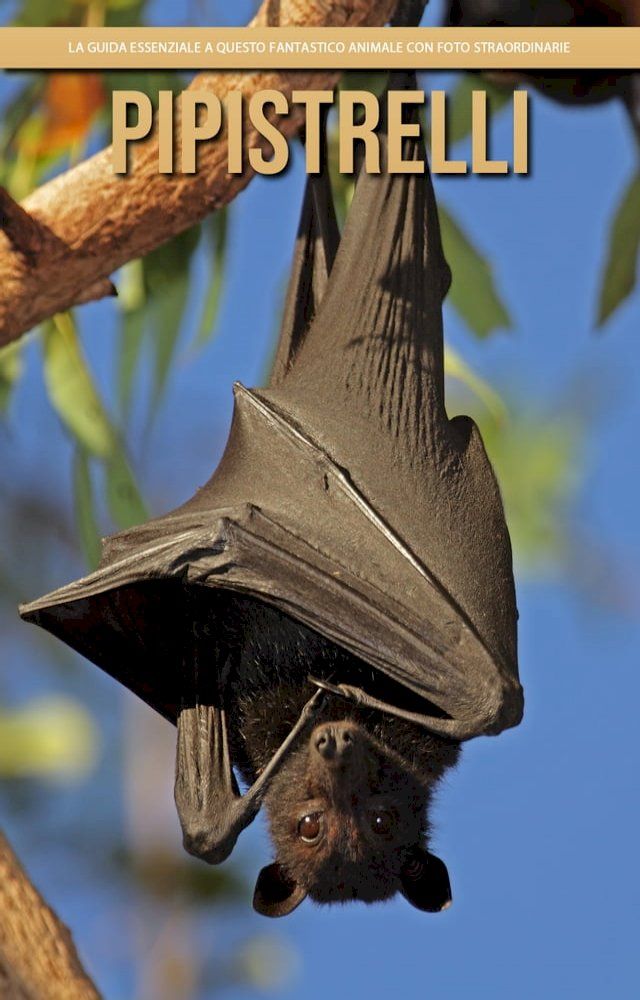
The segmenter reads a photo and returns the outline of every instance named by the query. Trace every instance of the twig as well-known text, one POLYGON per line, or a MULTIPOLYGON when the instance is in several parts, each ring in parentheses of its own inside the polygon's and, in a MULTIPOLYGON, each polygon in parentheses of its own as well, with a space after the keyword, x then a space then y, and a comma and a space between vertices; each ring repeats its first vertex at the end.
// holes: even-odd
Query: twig
POLYGON ((33 885, 4 837, 0 833, 0 996, 9 1000, 100 1000, 100 995, 83 968, 68 929, 45 902, 33 885))
MULTIPOLYGON (((22 224, 0 233, 0 346, 12 341, 44 319, 77 304, 112 292, 107 280, 118 267, 145 254, 203 219, 208 213, 230 201, 252 178, 250 167, 238 175, 227 174, 227 138, 222 134, 215 143, 203 144, 197 174, 158 174, 158 147, 156 137, 136 147, 128 176, 114 175, 110 147, 42 186, 24 201, 22 207, 34 228, 21 216, 22 224), (17 247, 16 231, 37 232, 43 243, 28 254, 17 247)), ((372 26, 386 24, 395 6, 395 0, 265 0, 252 23, 256 26, 372 26)), ((225 72, 198 74, 189 89, 207 89, 222 99, 232 90, 242 89, 247 98, 260 89, 278 89, 290 99, 292 90, 332 88, 339 74, 332 71, 273 71, 243 75, 225 72)), ((303 125, 301 113, 293 113, 280 121, 279 128, 289 138, 303 125)), ((248 123, 244 135, 244 148, 264 147, 264 141, 248 123)))

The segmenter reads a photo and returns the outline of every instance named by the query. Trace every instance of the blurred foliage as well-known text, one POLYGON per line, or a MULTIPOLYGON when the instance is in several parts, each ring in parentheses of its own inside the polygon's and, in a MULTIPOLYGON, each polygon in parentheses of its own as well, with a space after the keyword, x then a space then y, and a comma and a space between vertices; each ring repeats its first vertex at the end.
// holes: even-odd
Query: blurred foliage
MULTIPOLYGON (((196 249, 209 271, 208 291, 192 334, 193 351, 200 350, 215 333, 218 310, 224 290, 228 213, 223 211, 123 270, 118 279, 119 348, 115 392, 118 412, 108 412, 84 351, 73 313, 55 316, 32 335, 41 342, 44 383, 51 406, 74 445, 72 479, 77 539, 89 567, 96 567, 105 520, 119 529, 147 519, 148 513, 129 460, 124 433, 143 350, 147 349, 153 358, 153 385, 149 421, 160 404, 171 371, 191 289, 196 249)), ((118 88, 142 89, 155 100, 159 89, 184 90, 185 80, 180 73, 136 72, 15 74, 0 116, 0 182, 20 201, 34 188, 109 141, 111 90, 118 88)), ((128 840, 111 858, 93 846, 90 859, 92 884, 117 877, 153 905, 141 939, 131 945, 139 982, 136 997, 143 997, 149 972, 148 953, 158 927, 178 918, 186 923, 188 940, 194 937, 194 911, 233 907, 248 892, 233 863, 219 870, 194 863, 174 849, 174 830, 167 851, 128 840)), ((0 708, 0 777, 11 778, 12 802, 28 801, 19 791, 23 780, 83 779, 95 769, 99 744, 97 719, 79 700, 33 697, 22 707, 0 708)), ((172 934, 155 963, 166 972, 166 980, 148 993, 156 1000, 165 995, 172 973, 182 964, 189 974, 170 996, 209 996, 228 983, 261 986, 287 974, 276 947, 270 955, 259 954, 260 940, 247 936, 216 966, 229 969, 222 984, 200 954, 182 953, 172 934)), ((12 621, 17 599, 38 588, 32 577, 44 578, 43 563, 67 527, 54 528, 58 513, 32 512, 29 497, 3 491, 4 529, 24 539, 21 554, 0 568, 0 612, 5 604, 12 621)), ((115 0, 50 4, 26 0, 18 9, 15 24, 145 24, 146 2, 115 0)), ((10 421, 10 401, 24 371, 25 341, 0 349, 0 419, 10 421)), ((167 774, 152 769, 148 794, 158 796, 167 774)), ((50 665, 70 658, 44 643, 50 665)), ((146 754, 132 740, 131 754, 146 754)), ((110 823, 104 837, 113 837, 116 828, 110 823)))
POLYGON ((121 437, 102 404, 81 348, 78 334, 71 313, 58 315, 44 325, 43 337, 44 375, 50 401, 66 429, 76 441, 76 455, 74 475, 74 495, 80 538, 88 564, 95 567, 99 553, 99 536, 91 477, 91 458, 100 464, 104 473, 106 502, 113 522, 117 527, 123 529, 145 520, 148 514, 126 455, 121 437))
POLYGON ((539 412, 523 413, 520 407, 514 407, 508 419, 498 424, 489 413, 479 419, 481 433, 500 485, 517 568, 521 575, 539 575, 562 566, 565 562, 570 542, 568 514, 582 479, 583 430, 574 413, 569 411, 548 415, 539 412))
POLYGON ((245 892, 245 884, 234 866, 205 866, 190 859, 186 854, 153 846, 144 852, 132 851, 124 844, 121 850, 114 852, 112 859, 117 868, 124 868, 130 877, 152 897, 161 900, 171 895, 180 897, 191 905, 208 905, 214 902, 231 902, 245 892))
POLYGON ((514 85, 497 86, 484 76, 480 84, 477 73, 460 73, 456 88, 448 101, 447 114, 447 136, 450 144, 454 145, 470 137, 472 126, 472 94, 474 90, 482 89, 486 92, 489 109, 489 113, 494 116, 511 101, 514 85))
POLYGON ((229 986, 247 982, 259 989, 275 992, 286 986, 292 975, 296 956, 280 937, 273 934, 261 933, 244 944, 233 961, 227 983, 229 986))
MULTIPOLYGON (((194 354, 214 336, 225 285, 230 211, 221 211, 141 259, 125 264, 117 277, 119 326, 113 411, 105 405, 84 352, 73 313, 56 316, 33 335, 41 342, 45 386, 52 408, 74 444, 72 475, 76 535, 88 567, 96 567, 105 521, 120 529, 146 519, 148 512, 127 453, 126 427, 144 362, 151 358, 152 382, 148 421, 157 413, 184 340, 194 354), (186 329, 198 262, 202 262, 210 279, 192 330, 186 329)), ((545 572, 571 557, 576 543, 567 528, 567 512, 581 481, 584 422, 570 407, 550 415, 527 411, 522 402, 506 401, 456 350, 446 347, 449 414, 470 410, 479 424, 502 489, 515 552, 521 572, 545 572)), ((117 71, 106 73, 52 73, 15 76, 9 101, 0 114, 0 182, 18 199, 108 140, 110 92, 125 87, 144 91, 155 100, 159 89, 183 90, 184 80, 177 72, 117 71)), ((99 743, 96 724, 79 701, 32 700, 22 708, 0 710, 0 775, 14 777, 80 777, 96 764, 99 743)), ((191 908, 232 905, 246 890, 233 865, 220 869, 194 864, 174 851, 135 843, 130 841, 102 856, 91 843, 92 860, 109 880, 112 866, 158 910, 174 906, 180 919, 191 908)), ((280 938, 250 938, 225 961, 181 951, 169 919, 166 944, 160 934, 162 969, 171 996, 192 997, 205 983, 209 995, 240 983, 277 990, 294 964, 280 938)), ((440 204, 443 243, 454 276, 449 300, 473 336, 482 339, 513 324, 497 274, 448 208, 440 204)), ((640 179, 634 178, 613 220, 597 320, 603 324, 634 289, 640 240, 640 179)), ((22 0, 14 24, 133 25, 146 23, 147 0, 59 0, 22 0)), ((46 497, 35 502, 19 495, 4 498, 13 507, 11 523, 29 553, 47 548, 43 532, 63 536, 67 525, 46 497)), ((468 141, 471 127, 471 90, 479 85, 476 74, 460 74, 447 103, 450 145, 468 141)), ((0 419, 10 420, 10 401, 24 370, 22 343, 0 349, 0 419)), ((339 218, 344 221, 353 190, 352 179, 338 174, 335 127, 329 135, 329 154, 339 218)), ((388 75, 348 73, 341 85, 381 93, 388 75)), ((11 579, 0 565, 0 599, 13 605, 25 579, 11 579)), ((494 114, 507 106, 511 91, 485 82, 494 114)), ((140 993, 160 999, 156 982, 140 993)), ((147 793, 158 796, 159 774, 147 793)))
POLYGON ((504 424, 508 416, 507 409, 502 399, 496 390, 464 361, 460 354, 449 345, 445 345, 444 361, 445 375, 460 382, 467 387, 470 391, 485 408, 498 428, 504 424))
POLYGON ((458 224, 441 203, 438 209, 444 253, 452 272, 452 281, 448 299, 471 331, 479 338, 484 338, 500 328, 509 328, 511 324, 510 316, 497 291, 489 263, 479 252, 458 224))
POLYGON ((13 342, 0 350, 0 415, 5 414, 7 410, 13 388, 20 378, 23 372, 22 355, 22 344, 18 342, 13 342))
POLYGON ((0 778, 22 778, 29 777, 75 779, 83 778, 95 765, 99 743, 97 726, 89 712, 75 701, 66 698, 50 697, 31 700, 24 708, 8 711, 0 708, 0 778))
POLYGON ((583 477, 585 417, 573 404, 550 413, 528 410, 521 400, 509 406, 499 393, 465 363, 450 348, 445 354, 445 373, 454 382, 447 391, 447 411, 450 416, 471 412, 479 428, 501 490, 519 578, 557 571, 565 564, 572 542, 568 522, 571 503, 575 498, 583 477), (461 385, 466 391, 466 398, 459 392, 461 385))
POLYGON ((608 253, 600 293, 598 313, 598 325, 603 325, 615 311, 628 297, 636 286, 640 248, 640 172, 632 179, 612 220, 609 238, 608 253))

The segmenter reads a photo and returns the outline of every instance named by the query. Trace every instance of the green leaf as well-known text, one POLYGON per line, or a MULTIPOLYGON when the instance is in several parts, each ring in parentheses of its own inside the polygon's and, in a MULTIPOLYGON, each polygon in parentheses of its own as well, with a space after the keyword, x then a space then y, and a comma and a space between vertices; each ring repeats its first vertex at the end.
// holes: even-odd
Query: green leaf
MULTIPOLYGON (((148 514, 119 437, 108 416, 98 395, 82 352, 72 316, 66 313, 57 316, 45 327, 45 377, 51 401, 67 428, 86 452, 102 460, 105 468, 107 502, 111 516, 118 528, 125 528, 147 519, 148 514)), ((78 526, 84 544, 91 527, 89 520, 87 494, 90 487, 81 464, 77 469, 76 496, 84 504, 80 508, 83 520, 78 526)))
POLYGON ((362 90, 373 93, 376 96, 380 97, 387 87, 389 79, 389 71, 374 71, 348 70, 341 74, 339 82, 339 90, 362 90))
POLYGON ((637 280, 638 258, 640 247, 640 174, 637 174, 630 183, 614 216, 610 231, 608 253, 603 275, 599 300, 597 326, 602 326, 606 321, 634 289, 637 280))
POLYGON ((498 329, 511 327, 511 319, 497 291, 490 266, 473 245, 454 219, 440 202, 438 210, 445 256, 451 268, 453 279, 448 299, 473 333, 480 338, 486 337, 498 329))
POLYGON ((73 24, 74 20, 71 13, 73 4, 70 0, 60 0, 54 5, 47 0, 24 0, 15 15, 12 24, 23 26, 44 27, 53 23, 66 24, 73 24))
POLYGON ((76 522, 82 548, 88 567, 92 570, 97 567, 100 557, 101 547, 100 534, 94 508, 94 499, 89 457, 84 449, 78 445, 75 452, 73 470, 73 488, 76 522))
POLYGON ((91 375, 82 352, 74 321, 68 312, 56 316, 45 324, 43 341, 44 359, 44 377, 50 401, 66 427, 77 440, 89 453, 104 459, 114 451, 115 435, 97 392, 91 375))
POLYGON ((135 851, 124 845, 115 851, 112 860, 118 873, 124 871, 130 882, 139 883, 151 896, 159 900, 166 899, 168 894, 178 893, 195 906, 210 906, 212 902, 232 902, 244 897, 248 888, 239 872, 232 863, 224 866, 195 866, 187 857, 183 859, 175 852, 153 843, 143 851, 135 851))
POLYGON ((117 386, 118 392, 118 400, 121 411, 127 413, 132 399, 134 379, 137 369, 145 333, 145 306, 122 313, 119 341, 117 386))
POLYGON ((448 99, 447 104, 448 117, 447 126, 447 139, 450 146, 470 136, 472 125, 472 91, 483 90, 487 92, 487 99, 492 117, 510 102, 513 94, 514 86, 498 87, 477 74, 464 73, 460 77, 455 89, 448 99))
POLYGON ((18 131, 31 115, 40 98, 45 86, 46 75, 42 73, 31 77, 25 85, 2 109, 0 116, 1 121, 0 134, 0 159, 7 160, 9 153, 9 148, 13 142, 18 131))
POLYGON ((181 74, 174 71, 110 70, 103 77, 105 85, 111 92, 122 90, 133 90, 142 92, 150 98, 155 108, 158 103, 158 95, 160 90, 171 90, 175 96, 185 88, 185 81, 181 74))
POLYGON ((329 129, 327 139, 328 164, 337 219, 340 229, 344 226, 355 188, 353 175, 341 173, 339 167, 339 129, 336 125, 329 129))
POLYGON ((200 237, 201 226, 195 226, 173 238, 170 242, 151 252, 144 260, 145 277, 150 303, 150 318, 153 328, 152 346, 155 357, 155 376, 151 412, 156 410, 161 400, 173 360, 188 297, 191 273, 190 262, 200 237))
POLYGON ((22 342, 13 342, 0 349, 0 414, 5 414, 8 408, 12 392, 20 378, 23 371, 22 342))
POLYGON ((153 331, 152 345, 155 356, 154 374, 155 378, 151 409, 153 413, 160 404, 167 382, 181 330, 181 325, 189 290, 189 276, 182 272, 177 274, 164 292, 156 297, 152 303, 153 331))
POLYGON ((37 777, 77 779, 85 776, 95 765, 98 749, 98 733, 92 718, 84 708, 70 699, 45 697, 35 699, 23 708, 10 711, 0 709, 0 775, 11 778, 37 777))
POLYGON ((294 975, 297 957, 288 943, 270 933, 262 933, 246 941, 239 950, 235 963, 242 977, 240 981, 245 981, 261 992, 278 993, 287 987, 294 975))
POLYGON ((107 502, 111 516, 119 529, 125 529, 148 519, 149 513, 138 488, 130 466, 122 449, 120 449, 105 463, 106 479, 107 502))
POLYGON ((496 422, 500 424, 507 419, 507 410, 505 404, 499 394, 480 376, 471 368, 458 352, 447 345, 445 349, 444 360, 445 374, 456 379, 466 386, 483 404, 496 422))
POLYGON ((208 291, 206 296, 199 326, 195 341, 195 347, 199 348, 205 345, 210 339, 215 331, 216 320, 218 315, 225 277, 225 269, 228 227, 228 209, 225 207, 211 215, 203 227, 210 245, 211 275, 208 291))
POLYGON ((134 381, 145 333, 146 309, 146 298, 143 261, 139 259, 130 262, 122 268, 119 284, 118 305, 121 312, 119 339, 117 386, 119 407, 122 412, 127 412, 131 401, 134 381))
POLYGON ((499 425, 486 415, 479 415, 478 421, 489 457, 494 467, 501 490, 515 556, 521 571, 534 575, 545 573, 561 564, 568 554, 567 510, 582 480, 582 449, 583 430, 575 414, 555 412, 551 417, 539 413, 519 414, 499 425))

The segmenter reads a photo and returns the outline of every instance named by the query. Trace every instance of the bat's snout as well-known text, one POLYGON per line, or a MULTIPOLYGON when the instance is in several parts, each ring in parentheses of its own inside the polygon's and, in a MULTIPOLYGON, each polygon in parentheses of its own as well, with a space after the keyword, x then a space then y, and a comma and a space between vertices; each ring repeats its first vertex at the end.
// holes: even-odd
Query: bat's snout
POLYGON ((357 727, 348 722, 325 723, 316 727, 312 734, 311 741, 313 749, 326 763, 332 765, 343 764, 353 755, 358 739, 357 727))

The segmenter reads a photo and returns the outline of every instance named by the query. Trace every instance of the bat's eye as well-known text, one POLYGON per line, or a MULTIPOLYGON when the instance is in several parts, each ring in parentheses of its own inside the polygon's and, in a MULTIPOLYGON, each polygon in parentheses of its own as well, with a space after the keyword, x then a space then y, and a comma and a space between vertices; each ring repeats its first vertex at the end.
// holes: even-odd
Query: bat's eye
POLYGON ((379 835, 387 836, 392 832, 394 824, 394 818, 392 813, 386 810, 376 810, 371 813, 371 828, 373 832, 379 835))
POLYGON ((317 842, 321 836, 323 825, 321 813, 312 813, 303 817, 298 824, 298 835, 302 841, 308 844, 312 844, 317 842))

